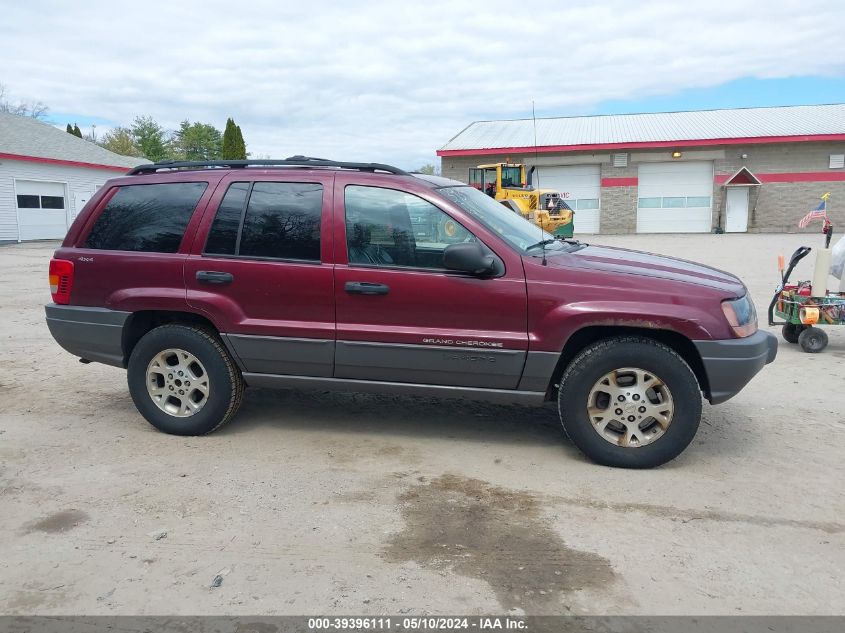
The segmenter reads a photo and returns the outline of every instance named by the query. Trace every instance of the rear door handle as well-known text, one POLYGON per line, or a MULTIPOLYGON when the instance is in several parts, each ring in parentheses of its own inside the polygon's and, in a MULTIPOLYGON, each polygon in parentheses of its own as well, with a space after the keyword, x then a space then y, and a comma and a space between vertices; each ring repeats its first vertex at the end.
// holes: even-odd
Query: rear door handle
POLYGON ((352 294, 375 295, 385 295, 389 293, 389 286, 380 283, 360 282, 346 282, 344 287, 346 292, 352 294))
POLYGON ((198 271, 196 274, 196 280, 201 283, 220 285, 224 285, 232 283, 235 277, 231 273, 214 271, 198 271))

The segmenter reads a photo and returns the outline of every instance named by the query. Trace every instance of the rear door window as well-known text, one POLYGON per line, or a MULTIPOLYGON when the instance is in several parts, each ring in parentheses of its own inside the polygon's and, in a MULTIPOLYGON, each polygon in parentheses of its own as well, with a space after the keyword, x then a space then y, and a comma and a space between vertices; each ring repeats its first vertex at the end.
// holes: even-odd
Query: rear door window
POLYGON ((85 248, 109 250, 174 253, 178 250, 187 226, 200 198, 208 186, 205 182, 123 185, 111 198, 96 221, 85 242, 85 248))
POLYGON ((225 255, 252 258, 294 260, 320 262, 320 224, 322 209, 323 185, 316 183, 273 182, 260 181, 253 183, 233 183, 226 192, 210 229, 204 253, 210 255, 225 255))
POLYGON ((230 185, 218 209, 207 240, 204 252, 209 254, 236 255, 238 233, 248 197, 250 182, 237 182, 230 185))

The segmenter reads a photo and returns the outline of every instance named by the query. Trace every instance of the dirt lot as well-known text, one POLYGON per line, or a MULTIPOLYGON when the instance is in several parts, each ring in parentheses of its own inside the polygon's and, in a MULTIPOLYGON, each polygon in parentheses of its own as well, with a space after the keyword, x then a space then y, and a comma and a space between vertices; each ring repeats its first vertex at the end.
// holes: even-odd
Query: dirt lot
MULTIPOLYGON (((177 438, 158 433, 136 413, 127 391, 124 371, 99 365, 83 366, 52 342, 44 322, 42 304, 49 301, 46 270, 53 243, 0 247, 3 299, 0 311, 0 531, 0 612, 8 614, 150 614, 481 613, 488 612, 648 614, 843 614, 845 435, 845 329, 830 328, 831 347, 816 356, 782 343, 777 361, 736 398, 716 408, 705 404, 702 428, 685 455, 665 467, 645 472, 614 470, 588 464, 564 438, 554 410, 377 396, 250 391, 237 420, 209 438, 177 438)), ((818 246, 819 236, 606 236, 593 240, 692 258, 735 272, 747 282, 762 312, 776 281, 775 257, 805 243, 818 246)))

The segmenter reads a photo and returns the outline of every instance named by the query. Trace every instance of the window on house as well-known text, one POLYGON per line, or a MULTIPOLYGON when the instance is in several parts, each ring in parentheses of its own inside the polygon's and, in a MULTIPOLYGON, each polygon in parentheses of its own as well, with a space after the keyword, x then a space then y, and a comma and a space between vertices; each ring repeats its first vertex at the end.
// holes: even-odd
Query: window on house
MULTIPOLYGON (((599 209, 599 199, 577 199, 577 210, 584 210, 599 209)), ((575 208, 571 202, 570 204, 570 208, 575 208)))
POLYGON ((41 209, 65 209, 64 201, 64 197, 60 196, 40 196, 41 209))
POLYGON ((709 196, 701 196, 697 197, 686 197, 686 207, 691 208, 696 208, 709 207, 711 200, 709 196))
POLYGON ((662 202, 662 208, 682 208, 686 207, 686 197, 663 197, 662 202))
POLYGON ((17 195, 17 204, 18 208, 23 209, 37 209, 41 208, 40 203, 39 196, 35 195, 17 195))
POLYGON ((666 208, 670 209, 679 208, 698 208, 709 207, 712 199, 708 196, 692 196, 688 197, 674 196, 672 197, 647 197, 638 199, 638 208, 666 208))

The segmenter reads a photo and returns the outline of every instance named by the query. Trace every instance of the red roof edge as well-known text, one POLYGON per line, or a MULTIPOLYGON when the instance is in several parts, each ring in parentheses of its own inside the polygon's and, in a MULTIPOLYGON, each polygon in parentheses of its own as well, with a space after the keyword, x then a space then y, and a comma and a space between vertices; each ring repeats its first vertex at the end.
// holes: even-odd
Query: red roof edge
POLYGON ((538 153, 593 150, 669 148, 701 147, 721 145, 739 145, 750 144, 783 143, 819 142, 828 141, 845 141, 845 134, 816 134, 818 135, 741 137, 714 139, 694 139, 665 141, 564 145, 560 145, 532 147, 510 147, 473 149, 439 150, 435 153, 439 156, 459 156, 538 152, 538 153))
POLYGON ((118 171, 125 173, 132 169, 131 167, 125 167, 99 164, 50 158, 21 155, 4 153, 0 153, 0 159, 26 161, 76 167, 98 169, 104 169, 118 171))

